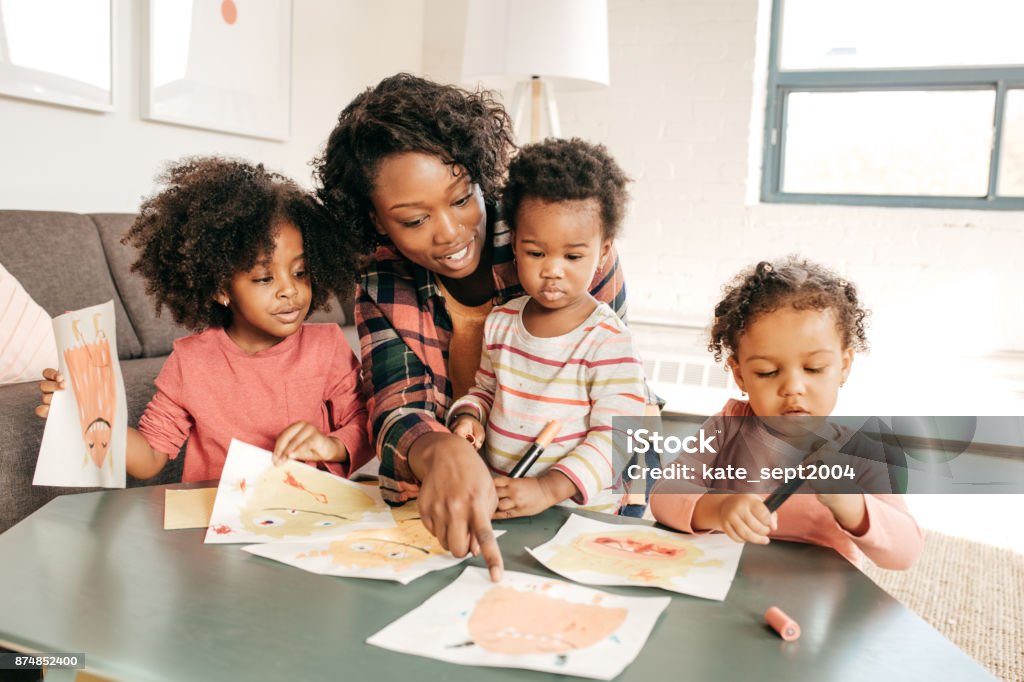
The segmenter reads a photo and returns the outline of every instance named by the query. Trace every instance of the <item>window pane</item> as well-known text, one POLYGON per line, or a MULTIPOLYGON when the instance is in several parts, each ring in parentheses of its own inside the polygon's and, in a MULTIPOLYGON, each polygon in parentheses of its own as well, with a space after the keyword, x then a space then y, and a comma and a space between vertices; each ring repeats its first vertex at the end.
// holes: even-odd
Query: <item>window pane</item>
POLYGON ((780 65, 781 69, 827 69, 1024 64, 1024 41, 1020 37, 1024 19, 1024 2, 1018 0, 836 0, 775 0, 784 3, 783 8, 780 65))
POLYGON ((1004 196, 1024 196, 1024 90, 1009 90, 1006 95, 999 167, 999 177, 997 194, 1004 196))
POLYGON ((967 91, 886 91, 825 93, 798 92, 788 95, 782 191, 794 193, 942 196, 987 196, 995 92, 990 90, 967 91))

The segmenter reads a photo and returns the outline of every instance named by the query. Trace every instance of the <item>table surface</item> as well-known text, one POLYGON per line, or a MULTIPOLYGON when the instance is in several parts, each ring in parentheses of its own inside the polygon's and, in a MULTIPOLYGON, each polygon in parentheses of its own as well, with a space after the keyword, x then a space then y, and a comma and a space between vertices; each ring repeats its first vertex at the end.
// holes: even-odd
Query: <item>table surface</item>
MULTIPOLYGON (((54 500, 0 536, 0 645, 21 651, 85 653, 88 670, 122 680, 279 680, 283 679, 456 680, 570 679, 533 671, 463 666, 392 652, 365 644, 365 640, 451 582, 466 564, 426 575, 405 586, 393 582, 321 576, 243 552, 238 545, 203 545, 204 529, 162 531, 164 489, 194 487, 181 484, 63 496, 54 500)), ((832 549, 775 541, 768 546, 746 546, 727 600, 716 602, 652 589, 603 587, 606 591, 635 596, 672 596, 639 657, 616 679, 773 680, 993 679, 990 674, 921 619, 894 600, 832 549), (776 604, 800 623, 802 634, 798 642, 786 643, 764 625, 763 612, 776 604)), ((555 508, 535 517, 496 523, 507 533, 499 539, 507 569, 555 577, 522 549, 549 540, 567 517, 567 510, 555 508)))

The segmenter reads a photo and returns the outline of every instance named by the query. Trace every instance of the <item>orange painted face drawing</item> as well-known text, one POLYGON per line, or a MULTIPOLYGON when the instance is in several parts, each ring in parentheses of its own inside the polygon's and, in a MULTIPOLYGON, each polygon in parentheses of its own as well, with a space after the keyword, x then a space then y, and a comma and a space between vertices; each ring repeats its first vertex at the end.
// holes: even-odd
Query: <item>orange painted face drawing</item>
POLYGON ((270 467, 254 482, 248 482, 246 486, 252 485, 251 492, 241 511, 241 521, 248 531, 276 538, 288 536, 309 536, 321 531, 361 520, 364 514, 375 507, 374 500, 357 488, 329 475, 322 475, 314 468, 298 462, 290 462, 278 467, 270 467))
POLYGON ((571 544, 558 548, 548 565, 559 571, 586 571, 633 579, 654 584, 666 583, 677 577, 685 576, 694 567, 716 567, 722 565, 720 560, 699 561, 705 552, 690 541, 681 537, 667 537, 651 531, 623 531, 583 533, 576 537, 571 544))
MULTIPOLYGON (((95 340, 91 343, 84 340, 77 318, 71 322, 76 344, 64 350, 65 361, 76 399, 81 428, 86 449, 83 467, 91 460, 97 468, 101 468, 107 456, 113 432, 117 403, 117 395, 113 364, 109 341, 100 326, 101 315, 97 313, 93 317, 95 340)), ((113 471, 113 457, 107 462, 113 471)))
POLYGON ((297 558, 313 557, 318 555, 330 557, 333 564, 352 568, 374 568, 391 567, 396 574, 418 564, 431 556, 443 556, 447 553, 432 534, 418 520, 401 523, 396 528, 372 529, 355 531, 331 543, 327 549, 298 555, 297 558))
POLYGON ((598 597, 593 604, 578 603, 532 591, 528 592, 508 587, 495 587, 485 594, 469 617, 468 628, 474 644, 485 650, 505 654, 560 654, 590 647, 609 637, 621 627, 627 616, 626 608, 600 606, 598 597))

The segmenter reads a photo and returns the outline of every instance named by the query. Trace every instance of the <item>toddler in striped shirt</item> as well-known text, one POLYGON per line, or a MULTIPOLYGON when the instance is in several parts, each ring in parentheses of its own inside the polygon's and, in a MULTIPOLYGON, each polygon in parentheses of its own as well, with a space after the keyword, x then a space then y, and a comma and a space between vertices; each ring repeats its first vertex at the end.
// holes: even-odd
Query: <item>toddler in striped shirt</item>
POLYGON ((612 417, 642 417, 646 401, 642 364, 627 327, 611 308, 588 294, 592 284, 615 271, 608 259, 625 210, 627 177, 603 147, 578 140, 550 139, 524 147, 510 165, 508 182, 503 195, 504 215, 512 231, 518 276, 526 295, 495 306, 485 321, 481 363, 471 390, 451 406, 448 421, 453 433, 467 438, 481 451, 494 475, 499 502, 496 518, 530 516, 557 504, 615 513, 623 497, 613 489, 619 475, 612 456, 612 417), (561 431, 524 478, 513 479, 506 476, 550 419, 561 422, 561 431))

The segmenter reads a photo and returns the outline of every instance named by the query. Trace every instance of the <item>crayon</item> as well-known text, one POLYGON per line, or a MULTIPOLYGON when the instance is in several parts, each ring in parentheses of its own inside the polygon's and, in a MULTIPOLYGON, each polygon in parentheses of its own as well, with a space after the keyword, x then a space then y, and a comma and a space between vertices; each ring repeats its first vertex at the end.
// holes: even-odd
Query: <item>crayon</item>
POLYGON ((800 628, 797 622, 791 618, 776 606, 771 606, 765 613, 765 620, 780 636, 785 642, 794 641, 800 637, 800 628))

